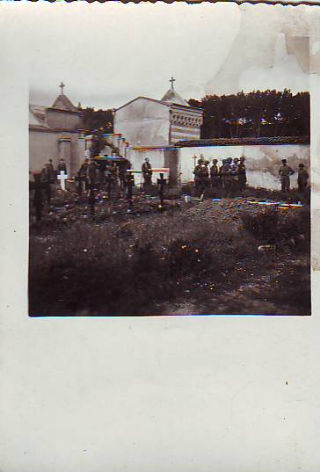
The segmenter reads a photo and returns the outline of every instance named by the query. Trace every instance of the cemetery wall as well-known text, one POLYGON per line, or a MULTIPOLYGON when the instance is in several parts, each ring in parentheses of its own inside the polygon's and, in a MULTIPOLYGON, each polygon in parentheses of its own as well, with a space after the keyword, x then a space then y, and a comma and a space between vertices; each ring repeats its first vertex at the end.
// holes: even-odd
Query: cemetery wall
POLYGON ((78 133, 57 132, 40 130, 34 130, 30 129, 29 134, 29 167, 32 172, 40 172, 49 159, 51 158, 55 167, 56 167, 61 156, 61 147, 58 141, 66 137, 70 138, 70 145, 69 157, 66 161, 68 171, 71 177, 78 171, 80 165, 84 158, 84 154, 85 140, 80 138, 78 133))
MULTIPOLYGON (((297 172, 299 163, 303 163, 309 173, 310 161, 310 145, 306 144, 290 144, 284 145, 278 144, 276 145, 211 146, 173 148, 169 147, 137 149, 131 148, 128 152, 128 157, 134 170, 140 170, 145 157, 149 157, 151 163, 154 168, 159 167, 169 167, 171 175, 171 184, 176 185, 182 184, 193 180, 194 161, 193 156, 196 155, 199 159, 200 154, 210 161, 214 158, 218 159, 221 166, 222 160, 229 157, 235 158, 243 155, 246 159, 248 185, 255 187, 261 187, 273 190, 279 189, 279 183, 278 170, 281 163, 281 159, 286 158, 290 166, 297 172)), ((291 185, 293 188, 297 186, 297 173, 291 177, 291 185)), ((143 177, 136 175, 137 182, 138 184, 143 177)))
POLYGON ((117 110, 114 117, 114 133, 121 133, 130 145, 153 146, 157 146, 168 145, 169 141, 169 128, 170 124, 169 115, 169 107, 160 103, 144 98, 139 98, 117 110))
MULTIPOLYGON (((150 148, 144 149, 136 149, 132 148, 128 150, 127 156, 131 163, 132 169, 140 171, 143 163, 146 157, 148 157, 153 168, 160 168, 164 167, 164 152, 163 148, 159 148, 151 149, 150 148)), ((135 179, 136 183, 139 184, 143 182, 142 175, 140 174, 136 174, 135 179)))
MULTIPOLYGON (((187 182, 193 180, 194 161, 193 156, 195 155, 199 157, 201 154, 210 161, 214 158, 218 159, 221 165, 221 160, 230 157, 235 158, 243 155, 246 159, 248 185, 255 187, 262 187, 270 189, 279 189, 279 183, 278 170, 281 163, 281 159, 286 158, 290 167, 297 172, 299 163, 303 163, 309 172, 310 160, 310 146, 307 144, 295 144, 279 145, 265 145, 219 146, 183 147, 179 149, 181 170, 181 182, 187 182)), ((297 174, 294 174, 291 179, 291 187, 297 187, 297 174)))

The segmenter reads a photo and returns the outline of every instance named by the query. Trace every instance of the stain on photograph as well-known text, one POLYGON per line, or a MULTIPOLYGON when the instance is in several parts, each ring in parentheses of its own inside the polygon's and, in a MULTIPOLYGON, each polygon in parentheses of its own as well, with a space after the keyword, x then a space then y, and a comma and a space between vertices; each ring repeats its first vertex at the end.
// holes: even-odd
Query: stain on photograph
POLYGON ((210 4, 113 4, 51 8, 43 7, 41 26, 37 22, 37 16, 26 12, 34 48, 30 50, 29 163, 29 316, 165 316, 226 315, 305 316, 311 314, 310 240, 311 230, 310 213, 312 170, 310 162, 310 77, 317 62, 319 38, 319 8, 305 6, 210 4))

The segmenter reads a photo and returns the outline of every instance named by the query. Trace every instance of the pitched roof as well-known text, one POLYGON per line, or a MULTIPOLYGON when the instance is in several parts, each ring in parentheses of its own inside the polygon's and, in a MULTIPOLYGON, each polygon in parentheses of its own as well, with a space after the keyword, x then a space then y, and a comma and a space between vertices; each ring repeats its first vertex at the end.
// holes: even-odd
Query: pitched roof
POLYGON ((170 88, 165 94, 162 98, 161 101, 167 102, 172 104, 176 104, 186 106, 190 106, 174 89, 170 88))
POLYGON ((139 99, 149 100, 150 101, 158 103, 165 106, 169 106, 171 104, 167 103, 163 103, 162 101, 154 99, 147 97, 141 96, 139 96, 133 99, 116 109, 116 111, 117 111, 123 108, 139 99))
POLYGON ((42 106, 34 105, 30 105, 29 108, 29 124, 32 125, 40 126, 44 127, 48 127, 46 123, 46 115, 45 113, 46 107, 42 106))
MULTIPOLYGON (((194 110, 202 111, 202 109, 197 107, 193 107, 188 104, 187 102, 183 103, 174 103, 167 100, 159 100, 147 97, 142 96, 138 96, 116 109, 116 111, 117 111, 125 107, 139 99, 142 99, 154 102, 160 104, 164 106, 170 107, 175 105, 188 108, 194 110)), ((184 102, 184 101, 177 93, 176 96, 178 95, 179 96, 181 101, 184 102)))
POLYGON ((51 108, 67 111, 77 112, 78 110, 72 103, 69 98, 65 95, 64 94, 60 94, 56 99, 53 104, 51 108))

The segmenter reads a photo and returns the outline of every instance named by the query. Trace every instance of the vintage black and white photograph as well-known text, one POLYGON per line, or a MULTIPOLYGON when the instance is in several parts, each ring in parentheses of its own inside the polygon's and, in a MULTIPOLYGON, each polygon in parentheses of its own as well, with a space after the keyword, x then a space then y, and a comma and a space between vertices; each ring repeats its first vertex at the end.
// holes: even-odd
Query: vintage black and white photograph
POLYGON ((313 44, 318 36, 319 11, 305 6, 212 4, 124 4, 112 2, 83 10, 58 6, 38 12, 26 11, 32 47, 29 52, 29 316, 159 316, 226 315, 305 316, 311 314, 310 259, 310 215, 311 185, 310 146, 310 60, 313 44))

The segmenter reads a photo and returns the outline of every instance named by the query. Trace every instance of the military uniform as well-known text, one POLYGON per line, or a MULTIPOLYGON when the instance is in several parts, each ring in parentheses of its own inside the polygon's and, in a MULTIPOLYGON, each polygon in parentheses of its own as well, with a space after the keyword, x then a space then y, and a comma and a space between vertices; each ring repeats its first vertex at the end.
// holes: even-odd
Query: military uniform
POLYGON ((308 172, 306 171, 304 167, 299 167, 297 183, 298 181, 298 188, 300 193, 304 194, 307 188, 309 176, 308 172))
POLYGON ((67 175, 67 170, 65 161, 63 160, 65 159, 60 159, 59 163, 58 164, 57 170, 59 175, 61 171, 64 171, 67 175))
POLYGON ((142 172, 144 180, 144 189, 147 190, 152 186, 152 167, 149 161, 145 161, 142 165, 142 172))
POLYGON ((235 158, 230 164, 231 184, 231 196, 233 196, 237 193, 238 189, 238 165, 239 159, 235 158))
POLYGON ((240 162, 238 166, 238 183, 240 192, 243 192, 245 189, 247 181, 246 172, 246 167, 244 162, 244 158, 240 158, 240 162))
POLYGON ((289 191, 290 189, 290 176, 295 172, 290 168, 292 167, 287 166, 286 163, 283 163, 279 170, 279 174, 281 183, 281 191, 285 193, 289 191))
POLYGON ((93 185, 96 183, 97 173, 97 166, 95 162, 96 161, 90 161, 87 167, 87 178, 89 185, 93 185))
POLYGON ((196 196, 200 196, 205 193, 209 183, 209 171, 207 165, 201 160, 199 160, 198 163, 193 172, 195 176, 195 186, 196 196))
POLYGON ((222 169, 222 176, 224 184, 224 194, 226 197, 230 197, 232 192, 233 179, 233 175, 232 174, 233 170, 231 166, 231 162, 232 162, 231 158, 230 158, 225 161, 225 163, 222 169))
POLYGON ((219 169, 217 163, 218 162, 215 158, 213 161, 213 163, 210 169, 210 173, 211 187, 214 195, 216 192, 218 187, 219 189, 220 185, 220 176, 219 169))

